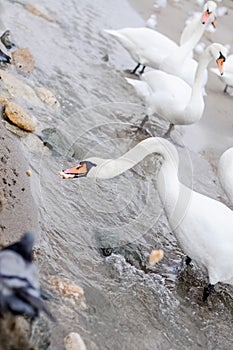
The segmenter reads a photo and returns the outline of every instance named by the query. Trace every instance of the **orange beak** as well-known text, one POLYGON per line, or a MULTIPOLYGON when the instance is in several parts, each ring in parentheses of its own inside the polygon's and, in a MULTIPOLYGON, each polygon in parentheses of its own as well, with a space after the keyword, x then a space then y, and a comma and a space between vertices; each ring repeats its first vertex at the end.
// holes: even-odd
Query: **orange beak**
POLYGON ((221 75, 223 75, 223 63, 225 62, 225 58, 218 58, 216 62, 217 62, 218 68, 221 75))
POLYGON ((76 166, 62 171, 58 174, 64 179, 71 178, 86 177, 90 169, 94 166, 96 166, 96 164, 94 164, 88 161, 82 161, 76 166))
POLYGON ((206 10, 203 15, 202 18, 201 22, 202 20, 202 24, 206 24, 208 20, 211 13, 207 10, 206 10))

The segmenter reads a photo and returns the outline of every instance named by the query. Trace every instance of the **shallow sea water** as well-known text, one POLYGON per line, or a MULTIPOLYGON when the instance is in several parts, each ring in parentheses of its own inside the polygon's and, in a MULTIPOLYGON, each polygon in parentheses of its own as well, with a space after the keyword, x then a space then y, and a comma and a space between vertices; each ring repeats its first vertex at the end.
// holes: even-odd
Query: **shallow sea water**
MULTIPOLYGON (((58 325, 51 325, 52 335, 51 349, 64 350, 63 339, 70 331, 79 332, 85 341, 88 349, 108 349, 144 350, 149 349, 230 349, 232 345, 232 291, 230 287, 218 286, 206 306, 201 301, 203 288, 207 282, 206 276, 193 264, 185 273, 182 269, 182 254, 170 229, 163 211, 156 188, 156 172, 159 166, 159 158, 153 155, 148 157, 133 169, 114 179, 96 181, 89 179, 65 181, 58 176, 60 170, 90 156, 115 158, 124 153, 139 141, 130 131, 130 127, 142 119, 144 112, 143 104, 125 80, 125 68, 134 68, 134 64, 123 48, 101 31, 105 28, 117 28, 144 25, 144 21, 125 0, 109 1, 71 0, 53 1, 37 0, 33 4, 54 19, 57 23, 50 23, 29 13, 19 3, 3 2, 4 25, 10 28, 18 45, 22 47, 29 47, 35 59, 35 71, 32 77, 22 77, 33 86, 40 84, 49 88, 55 93, 61 105, 60 109, 37 109, 35 113, 39 122, 38 133, 44 137, 47 146, 43 146, 37 137, 30 136, 24 140, 33 173, 32 182, 32 191, 39 208, 41 235, 37 245, 40 249, 38 260, 43 288, 53 294, 49 306, 59 321, 58 325), (84 288, 87 309, 55 294, 49 280, 54 276, 67 278, 84 288), (153 248, 164 250, 165 258, 153 268, 148 266, 148 255, 153 248), (104 258, 100 248, 105 245, 113 248, 113 255, 104 258)), ((202 155, 193 150, 191 141, 189 147, 177 147, 181 160, 180 175, 183 182, 201 192, 214 198, 226 198, 220 188, 213 168, 202 155)), ((158 135, 166 130, 166 123, 158 126, 158 135)))

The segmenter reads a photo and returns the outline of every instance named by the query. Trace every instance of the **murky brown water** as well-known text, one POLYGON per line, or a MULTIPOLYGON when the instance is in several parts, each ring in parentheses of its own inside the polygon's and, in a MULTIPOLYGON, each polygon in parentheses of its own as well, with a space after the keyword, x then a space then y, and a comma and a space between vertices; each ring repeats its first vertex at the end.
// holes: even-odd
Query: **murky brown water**
MULTIPOLYGON (((60 323, 52 327, 52 344, 50 349, 63 350, 63 337, 71 331, 77 331, 82 335, 89 349, 94 349, 93 342, 101 349, 164 349, 230 349, 232 345, 232 291, 230 287, 218 286, 206 306, 201 303, 202 289, 207 284, 206 276, 194 266, 180 274, 182 254, 165 218, 156 190, 156 171, 159 162, 156 157, 150 156, 132 170, 115 179, 95 182, 90 179, 75 181, 62 181, 57 172, 79 160, 92 155, 115 158, 125 152, 138 141, 128 131, 131 125, 141 120, 144 113, 143 104, 124 79, 126 68, 133 68, 134 64, 123 48, 102 33, 102 29, 144 25, 144 22, 125 0, 109 1, 72 0, 50 1, 34 1, 36 6, 55 19, 58 23, 50 23, 27 12, 21 5, 7 1, 2 4, 4 10, 4 25, 11 30, 15 40, 20 47, 29 47, 35 58, 36 69, 32 77, 25 77, 32 86, 40 84, 49 88, 56 94, 61 104, 61 109, 38 109, 34 112, 39 122, 39 131, 50 128, 42 133, 49 147, 43 147, 31 136, 24 140, 33 172, 32 190, 39 207, 41 232, 39 264, 44 289, 51 290, 49 279, 53 276, 66 277, 84 288, 87 306, 85 310, 66 299, 57 296, 49 302, 60 323), (154 268, 149 268, 147 263, 149 252, 154 248, 162 248, 166 254, 164 260, 154 268), (104 257, 99 248, 103 245, 114 247, 112 256, 104 257)), ((181 160, 180 176, 188 186, 214 198, 221 196, 226 200, 210 165, 198 151, 203 151, 202 142, 194 142, 188 131, 183 140, 180 135, 180 144, 185 143, 190 149, 178 147, 181 160)), ((218 153, 203 154, 215 160, 223 149, 217 147, 218 153)), ((228 99, 217 90, 213 92, 220 99, 228 99)))

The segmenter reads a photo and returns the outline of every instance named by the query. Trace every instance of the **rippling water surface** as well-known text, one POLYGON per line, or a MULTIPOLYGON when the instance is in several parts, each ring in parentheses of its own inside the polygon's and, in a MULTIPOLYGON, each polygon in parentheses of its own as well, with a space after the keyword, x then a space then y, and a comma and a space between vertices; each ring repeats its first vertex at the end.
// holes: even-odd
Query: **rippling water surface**
MULTIPOLYGON (((105 28, 116 28, 145 25, 143 21, 125 0, 109 1, 72 0, 50 1, 34 1, 36 6, 57 21, 50 23, 29 13, 19 3, 3 2, 6 23, 20 47, 29 47, 35 58, 35 71, 30 81, 31 86, 40 84, 51 89, 58 98, 61 105, 60 109, 37 109, 35 114, 39 123, 39 132, 46 140, 47 147, 42 146, 34 136, 24 140, 27 147, 34 176, 32 180, 32 190, 39 208, 41 231, 39 263, 44 288, 51 290, 50 280, 52 276, 65 277, 84 288, 87 308, 83 308, 57 296, 51 300, 51 308, 60 321, 58 325, 52 327, 52 349, 63 350, 63 337, 71 331, 77 331, 82 335, 89 349, 95 349, 94 343, 101 349, 180 349, 230 349, 232 345, 232 309, 231 288, 219 286, 207 305, 203 305, 201 299, 203 288, 207 284, 206 276, 193 264, 186 272, 182 272, 182 254, 169 227, 161 206, 156 188, 156 173, 159 166, 159 157, 149 156, 133 169, 114 179, 96 181, 89 179, 66 181, 59 179, 58 171, 73 165, 77 161, 93 155, 105 158, 116 158, 125 152, 139 141, 130 131, 130 126, 143 118, 144 106, 124 79, 126 68, 133 68, 134 64, 126 52, 101 30, 105 28), (148 266, 148 255, 153 248, 162 248, 165 253, 164 259, 155 267, 148 266), (101 247, 112 248, 112 254, 107 257, 103 256, 101 247)), ((222 194, 210 165, 199 155, 178 146, 181 162, 180 176, 187 185, 215 198, 222 194)), ((165 131, 166 125, 158 127, 158 132, 165 131)))

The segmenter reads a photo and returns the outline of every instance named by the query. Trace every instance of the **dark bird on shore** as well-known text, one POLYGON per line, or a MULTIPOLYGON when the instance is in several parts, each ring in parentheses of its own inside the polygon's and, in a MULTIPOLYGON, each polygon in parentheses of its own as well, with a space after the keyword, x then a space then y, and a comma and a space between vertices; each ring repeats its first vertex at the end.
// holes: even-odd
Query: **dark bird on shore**
POLYGON ((9 61, 11 61, 11 57, 6 54, 0 49, 0 62, 5 63, 10 63, 8 64, 12 63, 9 61))
POLYGON ((12 42, 11 41, 9 37, 10 37, 10 32, 11 31, 7 30, 1 35, 0 39, 4 46, 9 50, 14 47, 15 47, 15 44, 12 42))
POLYGON ((32 261, 32 252, 34 241, 34 237, 32 233, 26 232, 19 241, 5 247, 0 252, 0 313, 10 312, 14 315, 26 315, 33 318, 38 317, 40 311, 44 311, 51 320, 56 321, 45 305, 41 297, 38 274, 35 266, 32 261))

